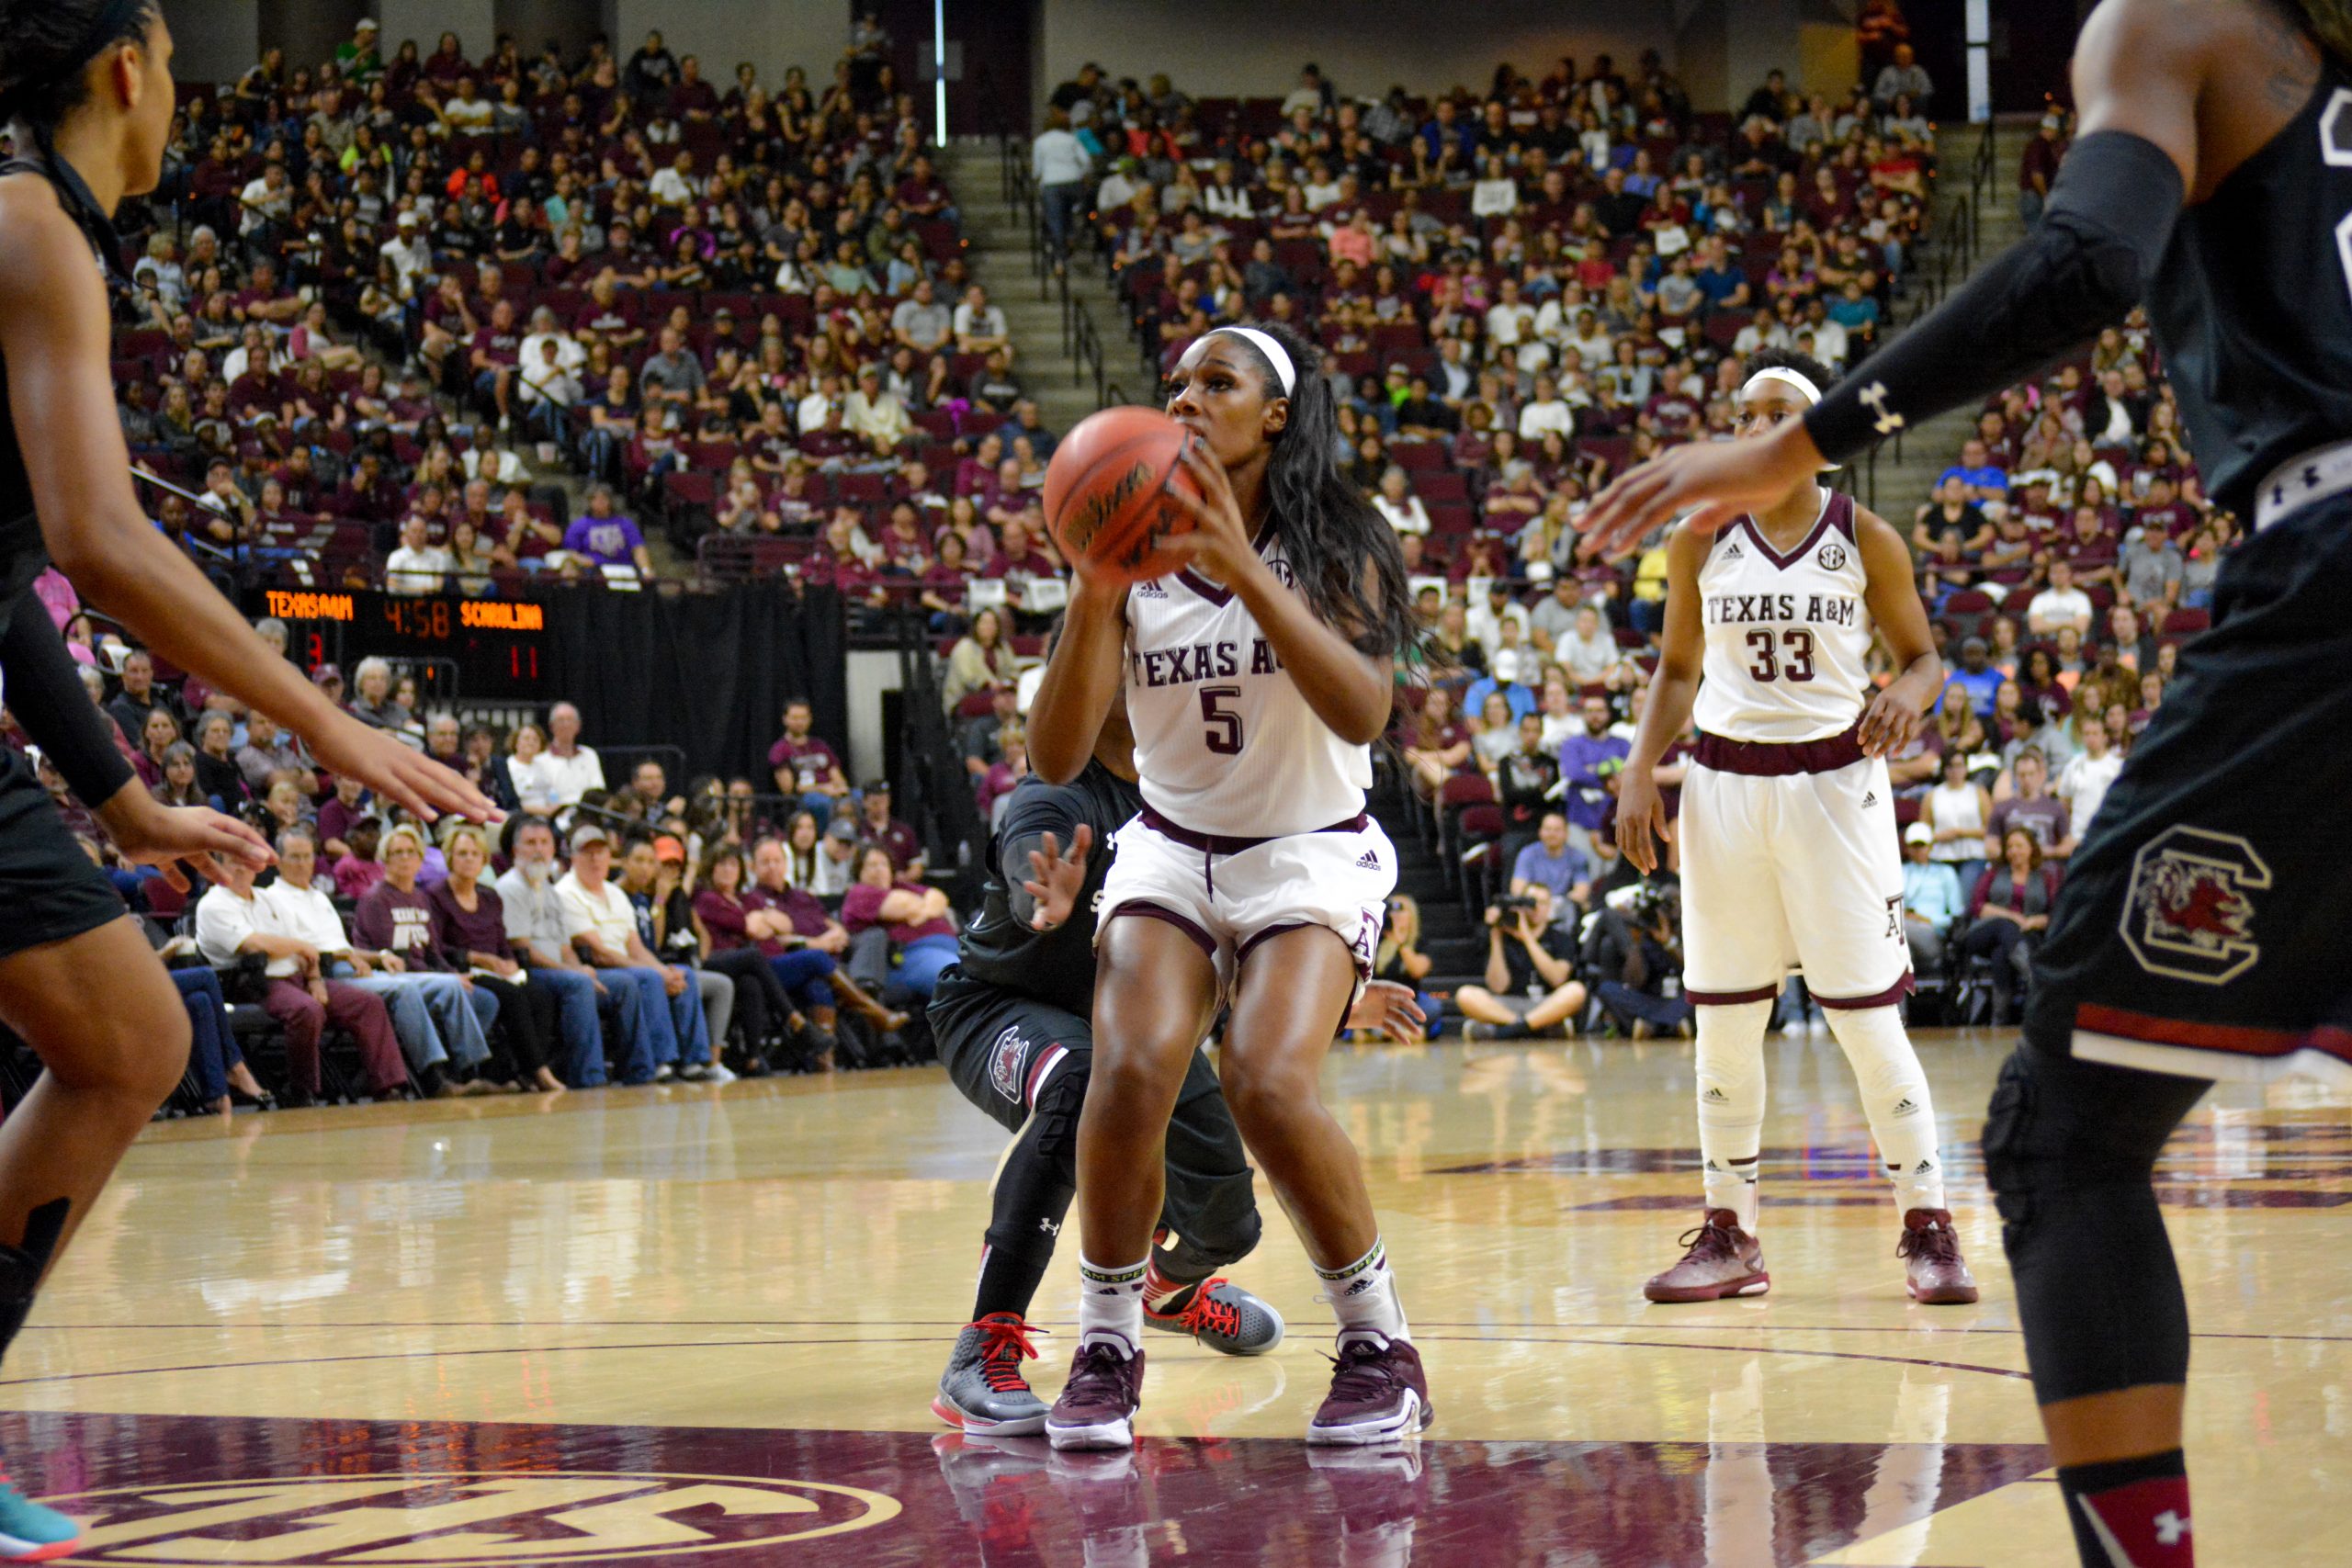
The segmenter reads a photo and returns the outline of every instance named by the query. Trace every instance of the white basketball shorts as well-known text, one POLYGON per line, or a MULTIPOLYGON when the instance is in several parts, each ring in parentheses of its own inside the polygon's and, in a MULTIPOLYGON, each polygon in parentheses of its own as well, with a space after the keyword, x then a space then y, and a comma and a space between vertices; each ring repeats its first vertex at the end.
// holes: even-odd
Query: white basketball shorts
POLYGON ((1228 990, 1255 946, 1291 929, 1319 926, 1331 930, 1353 954, 1360 988, 1370 969, 1397 869, 1396 854, 1383 829, 1367 815, 1322 830, 1262 840, 1194 834, 1147 809, 1114 835, 1116 855, 1104 885, 1098 914, 1097 937, 1119 913, 1161 919, 1184 931, 1212 960, 1222 989, 1228 990))
POLYGON ((1795 746, 1737 742, 1703 735, 1686 778, 1679 815, 1687 995, 1695 1005, 1729 1005, 1774 998, 1790 969, 1801 969, 1813 998, 1826 1009, 1890 1006, 1913 988, 1902 911, 1902 872, 1893 794, 1883 759, 1862 757, 1849 735, 1795 746))

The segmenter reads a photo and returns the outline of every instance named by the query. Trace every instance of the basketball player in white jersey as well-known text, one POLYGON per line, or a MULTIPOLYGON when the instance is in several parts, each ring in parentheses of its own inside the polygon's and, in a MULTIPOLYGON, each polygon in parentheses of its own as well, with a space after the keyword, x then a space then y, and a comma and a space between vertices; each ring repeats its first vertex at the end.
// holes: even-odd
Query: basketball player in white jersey
POLYGON ((1162 1141, 1192 1055, 1226 1001, 1231 1006, 1219 1076, 1243 1139, 1294 1222, 1340 1320, 1339 1350, 1330 1393, 1308 1427, 1308 1442, 1364 1444, 1418 1433, 1433 1414, 1354 1149, 1318 1099, 1318 1068, 1370 967, 1396 863, 1392 845, 1363 810, 1373 743, 1390 717, 1393 660, 1414 633, 1405 568, 1393 532, 1334 468, 1335 401, 1314 350, 1284 327, 1219 328, 1190 346, 1171 377, 1167 412, 1194 435, 1184 459, 1204 500, 1168 492, 1195 526, 1161 541, 1187 560, 1183 570, 1127 587, 1077 564, 1075 595, 1030 717, 1031 766, 1051 783, 1081 771, 1123 682, 1144 810, 1119 831, 1099 911, 1093 1076, 1078 1131, 1077 1185, 1081 1224, 1080 1339, 1070 1376, 1046 1425, 1056 1448, 1128 1448, 1143 1380, 1142 1314, 1164 1178, 1162 1141))
MULTIPOLYGON (((1905 545, 1890 525, 1819 483, 1801 487, 1775 507, 1705 536, 1677 530, 1670 538, 1663 653, 1623 777, 1618 830, 1625 854, 1646 874, 1669 832, 1680 842, 1687 995, 1697 1010, 1697 1103, 1704 1175, 1704 1214, 1682 1260, 1645 1283, 1650 1301, 1678 1303, 1762 1294, 1770 1285, 1757 1233, 1758 1148, 1766 1096, 1762 1043, 1785 973, 1798 966, 1855 1072, 1880 1157, 1896 1190, 1908 1293, 1921 1303, 1973 1303, 1979 1293, 1958 1248, 1945 1201, 1929 1089, 1896 1005, 1913 987, 1902 916, 1900 854, 1885 755, 1910 740, 1939 692, 1942 673, 1905 545), (1674 829, 1668 828, 1652 774, 1666 747, 1694 716, 1700 732, 1674 829), (1866 661, 1874 635, 1883 637, 1900 674, 1872 699, 1866 661)), ((1747 361, 1739 434, 1758 434, 1812 408, 1828 374, 1804 356, 1770 351, 1747 361)))

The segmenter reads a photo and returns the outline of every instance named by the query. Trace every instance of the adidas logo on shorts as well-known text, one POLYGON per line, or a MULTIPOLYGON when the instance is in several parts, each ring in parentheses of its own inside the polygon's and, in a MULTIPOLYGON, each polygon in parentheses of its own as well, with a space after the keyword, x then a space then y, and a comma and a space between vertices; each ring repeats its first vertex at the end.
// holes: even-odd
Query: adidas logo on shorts
POLYGON ((1722 1103, 1727 1101, 1727 1097, 1719 1086, 1710 1086, 1704 1097, 1709 1103, 1722 1103))
POLYGON ((1915 1169, 1913 1174, 1925 1174, 1934 1169, 1934 1160, 1930 1157, 1922 1158, 1915 1169))
POLYGON ((1355 863, 1359 867, 1376 871, 1382 869, 1376 852, 1367 850, 1358 859, 1355 863))

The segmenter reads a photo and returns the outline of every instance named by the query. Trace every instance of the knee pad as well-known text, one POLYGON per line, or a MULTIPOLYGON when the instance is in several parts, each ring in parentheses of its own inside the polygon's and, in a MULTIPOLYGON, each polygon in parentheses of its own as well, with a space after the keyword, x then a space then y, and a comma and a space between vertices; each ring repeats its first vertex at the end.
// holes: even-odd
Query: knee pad
POLYGON ((1727 1005, 1703 1005, 1696 1007, 1697 1036, 1695 1061, 1698 1111, 1702 1123, 1743 1127, 1759 1124, 1765 1109, 1766 1079, 1762 1044, 1773 1004, 1768 1000, 1727 1005))
POLYGON ((2028 1216, 2039 1191, 2148 1184, 2154 1161, 2176 1127, 2210 1085, 2204 1080, 2166 1076, 2083 1061, 2020 1045, 2005 1063, 1990 1104, 1984 1136, 1986 1175, 2006 1218, 2014 1223, 2028 1216))
POLYGON ((1255 1201, 1251 1172, 1246 1170, 1208 1181, 1190 1180, 1170 1170, 1162 1220, 1172 1232, 1164 1267, 1171 1279, 1200 1280, 1249 1256, 1261 1238, 1263 1224, 1255 1201))

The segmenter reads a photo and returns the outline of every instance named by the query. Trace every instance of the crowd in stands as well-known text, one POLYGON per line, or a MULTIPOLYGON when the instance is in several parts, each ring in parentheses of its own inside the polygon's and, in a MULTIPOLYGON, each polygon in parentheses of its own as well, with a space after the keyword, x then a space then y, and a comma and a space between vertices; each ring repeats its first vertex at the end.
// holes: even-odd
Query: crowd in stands
MULTIPOLYGON (((103 633, 53 573, 40 585, 128 762, 167 804, 210 807, 248 819, 273 842, 277 863, 261 880, 232 864, 184 895, 154 870, 126 865, 48 757, 10 728, 74 835, 110 875, 172 962, 196 1025, 187 1108, 228 1112, 235 1102, 304 1105, 324 1099, 468 1095, 888 1065, 922 1055, 926 1038, 914 1018, 953 951, 956 927, 945 894, 925 884, 922 841, 893 811, 887 780, 853 789, 801 698, 786 705, 766 777, 674 779, 650 756, 612 779, 568 702, 502 733, 419 707, 414 682, 378 658, 311 672, 322 693, 369 724, 394 732, 479 785, 508 816, 488 829, 453 818, 432 826, 326 770, 266 717, 103 633), (258 1032, 272 1046, 263 1077, 240 1046, 258 1032), (329 1040, 350 1042, 348 1058, 325 1052, 329 1040)), ((256 629, 282 650, 285 626, 266 619, 256 629)))
POLYGON ((236 83, 185 89, 160 191, 125 218, 138 256, 115 350, 123 418, 136 457, 194 495, 160 497, 158 521, 193 544, 308 584, 514 592, 532 581, 641 580, 660 565, 647 544, 665 527, 684 549, 707 531, 775 542, 736 564, 835 583, 860 605, 954 589, 956 576, 1023 578, 1041 529, 999 561, 999 534, 1053 446, 1024 395, 1001 313, 966 276, 957 211, 876 27, 862 27, 826 85, 794 68, 772 84, 743 63, 720 79, 652 33, 624 60, 600 39, 581 59, 526 51, 508 35, 476 57, 455 34, 390 45, 367 17, 330 60, 303 67, 271 51, 236 83), (933 535, 952 522, 963 535, 962 558, 936 573, 933 535))

